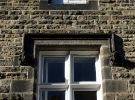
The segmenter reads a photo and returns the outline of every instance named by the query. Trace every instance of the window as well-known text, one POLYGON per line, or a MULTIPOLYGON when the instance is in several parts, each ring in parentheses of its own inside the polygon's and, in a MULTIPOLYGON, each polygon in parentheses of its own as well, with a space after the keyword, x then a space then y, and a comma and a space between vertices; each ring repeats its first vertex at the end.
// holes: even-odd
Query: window
POLYGON ((97 51, 40 51, 39 56, 39 76, 38 81, 39 79, 38 88, 38 100, 102 100, 101 97, 102 93, 101 92, 101 72, 99 52, 97 51))
POLYGON ((86 0, 48 0, 48 3, 53 4, 86 4, 86 0))
POLYGON ((40 2, 39 9, 42 10, 98 10, 98 0, 39 0, 40 2))

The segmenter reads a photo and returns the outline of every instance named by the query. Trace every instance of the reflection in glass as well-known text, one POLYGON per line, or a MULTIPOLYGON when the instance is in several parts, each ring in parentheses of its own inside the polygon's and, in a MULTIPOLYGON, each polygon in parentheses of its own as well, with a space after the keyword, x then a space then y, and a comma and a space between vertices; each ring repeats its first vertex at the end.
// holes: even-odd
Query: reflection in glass
POLYGON ((65 64, 64 61, 65 63, 65 58, 63 57, 49 57, 45 59, 45 63, 44 66, 45 64, 44 74, 44 78, 43 79, 45 83, 46 77, 47 75, 47 77, 48 81, 47 79, 48 83, 58 83, 65 82, 64 73, 64 68, 65 64))
POLYGON ((65 91, 48 91, 48 100, 65 100, 65 91))
POLYGON ((96 95, 96 91, 75 91, 74 94, 74 100, 97 100, 96 95))
POLYGON ((85 57, 74 57, 74 80, 75 82, 84 81, 96 81, 96 77, 95 66, 95 58, 85 57))

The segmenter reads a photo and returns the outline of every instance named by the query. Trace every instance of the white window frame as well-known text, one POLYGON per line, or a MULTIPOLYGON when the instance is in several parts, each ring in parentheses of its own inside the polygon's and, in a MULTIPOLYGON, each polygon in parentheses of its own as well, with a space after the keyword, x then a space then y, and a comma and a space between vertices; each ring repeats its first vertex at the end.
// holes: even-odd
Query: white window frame
POLYGON ((65 100, 74 100, 73 97, 73 91, 77 90, 78 91, 82 90, 87 91, 97 91, 97 100, 102 100, 103 96, 102 91, 102 80, 101 67, 100 60, 99 51, 40 51, 39 54, 39 62, 38 79, 38 83, 37 87, 38 91, 37 100, 41 100, 39 99, 40 97, 39 98, 40 94, 40 91, 43 89, 47 91, 49 89, 54 90, 52 89, 59 90, 65 90, 65 100), (43 84, 42 77, 43 62, 44 58, 43 60, 44 57, 48 57, 50 56, 54 56, 58 57, 65 56, 65 78, 68 78, 68 82, 62 83, 55 83, 49 84, 51 83, 47 84, 48 83, 43 84), (73 82, 73 75, 72 70, 73 72, 72 62, 71 57, 73 56, 84 56, 95 57, 96 59, 95 63, 96 77, 96 81, 91 82, 91 81, 85 82, 87 81, 81 82, 73 82))
POLYGON ((64 4, 87 4, 87 0, 63 0, 64 4))

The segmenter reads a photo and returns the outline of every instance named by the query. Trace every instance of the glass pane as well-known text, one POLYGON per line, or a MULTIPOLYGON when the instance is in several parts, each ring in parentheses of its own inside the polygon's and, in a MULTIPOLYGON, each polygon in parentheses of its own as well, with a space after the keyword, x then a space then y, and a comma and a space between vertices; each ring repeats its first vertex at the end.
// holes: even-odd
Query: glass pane
POLYGON ((65 91, 48 91, 48 100, 65 100, 65 91))
POLYGON ((96 91, 75 91, 74 94, 74 100, 97 100, 96 95, 96 91))
POLYGON ((40 100, 45 100, 45 91, 41 91, 41 95, 40 100))
POLYGON ((74 80, 75 82, 84 81, 96 81, 96 77, 95 64, 95 58, 85 57, 74 57, 74 80))
POLYGON ((64 73, 64 68, 65 64, 64 61, 65 63, 65 58, 63 57, 50 57, 45 59, 45 63, 48 75, 47 73, 48 81, 48 83, 56 83, 65 82, 64 73))
POLYGON ((55 4, 63 4, 63 0, 48 0, 48 3, 55 4))

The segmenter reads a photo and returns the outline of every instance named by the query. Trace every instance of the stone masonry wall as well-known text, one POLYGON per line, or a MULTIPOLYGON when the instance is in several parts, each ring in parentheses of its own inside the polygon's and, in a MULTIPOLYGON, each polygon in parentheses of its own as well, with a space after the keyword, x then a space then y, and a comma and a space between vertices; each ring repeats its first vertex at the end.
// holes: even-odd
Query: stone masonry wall
POLYGON ((123 41, 123 49, 125 53, 125 59, 129 62, 134 64, 119 66, 115 66, 104 68, 104 72, 106 76, 106 80, 103 80, 106 85, 106 92, 102 95, 104 95, 104 100, 135 100, 135 41, 135 0, 99 0, 99 5, 98 10, 39 10, 39 0, 0 0, 0 100, 32 100, 34 99, 33 95, 37 94, 33 92, 34 70, 33 66, 20 66, 19 57, 22 51, 22 46, 23 46, 22 42, 23 34, 26 33, 36 33, 41 34, 50 33, 57 33, 55 34, 64 33, 66 34, 71 33, 93 33, 97 34, 100 33, 107 34, 114 33, 121 37, 123 41))

